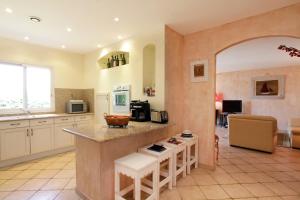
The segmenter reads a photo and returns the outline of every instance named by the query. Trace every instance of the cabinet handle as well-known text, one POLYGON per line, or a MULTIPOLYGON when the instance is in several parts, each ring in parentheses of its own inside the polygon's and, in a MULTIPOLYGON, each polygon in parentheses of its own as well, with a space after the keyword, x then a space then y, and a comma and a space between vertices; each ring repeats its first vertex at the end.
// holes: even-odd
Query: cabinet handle
POLYGON ((14 123, 10 124, 10 126, 16 126, 21 124, 19 123, 14 123))
POLYGON ((33 129, 31 129, 31 136, 33 136, 33 129))
POLYGON ((29 137, 29 129, 27 129, 27 137, 29 137))

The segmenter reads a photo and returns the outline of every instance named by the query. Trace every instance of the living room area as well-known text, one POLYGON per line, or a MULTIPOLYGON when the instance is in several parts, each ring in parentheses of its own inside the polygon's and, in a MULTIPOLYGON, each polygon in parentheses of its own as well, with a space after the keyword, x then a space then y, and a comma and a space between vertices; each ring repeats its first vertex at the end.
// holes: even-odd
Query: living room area
POLYGON ((220 137, 224 137, 229 140, 230 145, 272 153, 276 146, 291 147, 299 150, 300 146, 300 107, 298 100, 300 97, 300 61, 299 56, 300 42, 299 38, 280 36, 270 36, 257 38, 240 42, 219 52, 216 57, 216 131, 220 137))

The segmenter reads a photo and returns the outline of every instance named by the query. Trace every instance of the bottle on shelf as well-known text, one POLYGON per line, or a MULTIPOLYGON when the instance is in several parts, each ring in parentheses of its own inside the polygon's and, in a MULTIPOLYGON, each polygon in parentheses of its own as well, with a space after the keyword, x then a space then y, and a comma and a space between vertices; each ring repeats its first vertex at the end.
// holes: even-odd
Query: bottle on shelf
POLYGON ((125 65, 126 63, 125 55, 123 54, 121 54, 120 57, 121 57, 121 61, 122 65, 125 65))
POLYGON ((112 64, 112 67, 115 67, 116 65, 116 61, 114 56, 112 56, 112 62, 111 60, 112 64))
POLYGON ((107 68, 111 68, 111 62, 109 58, 108 57, 107 68))
POLYGON ((119 66, 119 59, 117 55, 116 58, 116 66, 119 66))

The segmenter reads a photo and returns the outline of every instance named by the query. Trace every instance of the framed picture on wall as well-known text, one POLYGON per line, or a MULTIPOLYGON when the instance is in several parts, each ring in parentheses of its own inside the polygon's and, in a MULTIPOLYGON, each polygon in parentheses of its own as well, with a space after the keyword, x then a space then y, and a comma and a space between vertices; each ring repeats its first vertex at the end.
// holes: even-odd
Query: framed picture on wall
POLYGON ((279 76, 281 75, 277 76, 270 76, 256 77, 252 78, 252 89, 253 97, 256 98, 269 98, 273 99, 284 98, 285 92, 285 76, 279 76))
POLYGON ((190 74, 191 82, 197 82, 208 81, 208 60, 198 60, 191 62, 190 67, 190 74))

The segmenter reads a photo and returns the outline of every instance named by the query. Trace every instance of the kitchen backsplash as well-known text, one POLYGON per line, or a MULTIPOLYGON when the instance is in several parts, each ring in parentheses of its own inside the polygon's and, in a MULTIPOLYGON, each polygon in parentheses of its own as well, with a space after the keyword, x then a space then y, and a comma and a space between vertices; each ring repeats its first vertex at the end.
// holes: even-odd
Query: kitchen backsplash
POLYGON ((75 89, 59 88, 55 88, 55 112, 58 113, 64 113, 65 111, 65 104, 70 100, 77 100, 79 99, 88 102, 89 108, 89 112, 94 112, 94 89, 75 89))

